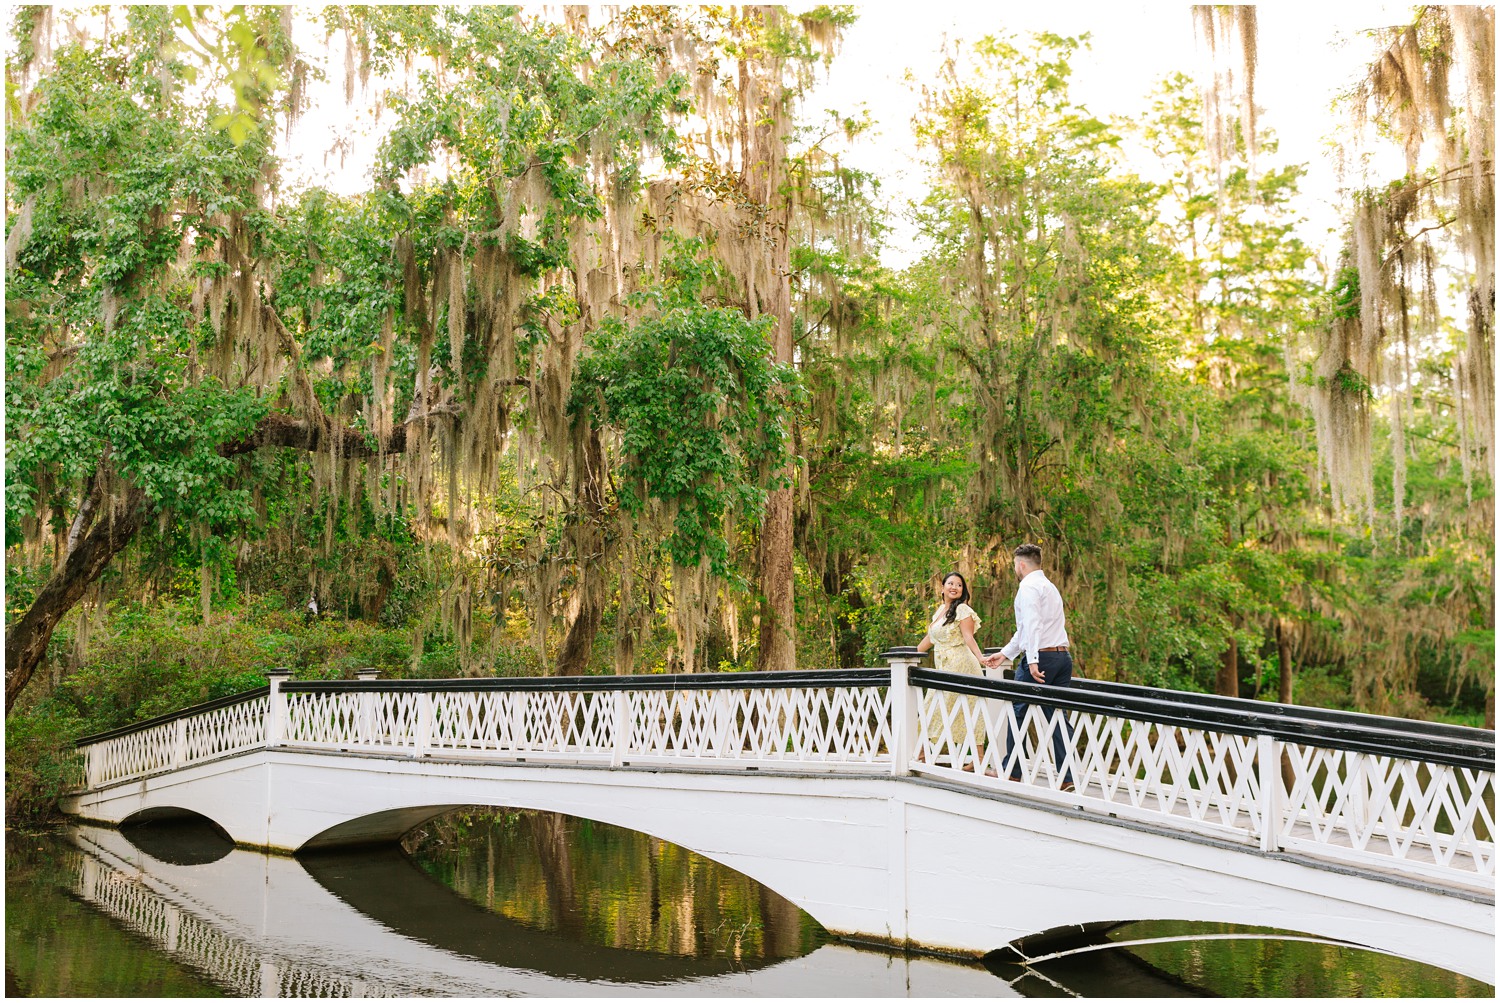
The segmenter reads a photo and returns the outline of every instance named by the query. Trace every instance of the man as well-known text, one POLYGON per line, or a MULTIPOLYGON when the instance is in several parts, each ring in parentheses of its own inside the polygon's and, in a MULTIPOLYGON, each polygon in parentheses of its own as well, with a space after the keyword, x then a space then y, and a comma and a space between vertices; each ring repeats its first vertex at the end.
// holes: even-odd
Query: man
MULTIPOLYGON (((1013 568, 1020 582, 1014 602, 1017 631, 1000 652, 985 659, 986 664, 992 667, 1023 654, 1025 659, 1017 663, 1014 679, 1065 687, 1071 682, 1072 664, 1061 596, 1056 586, 1047 579, 1040 566, 1042 554, 1039 546, 1026 542, 1013 551, 1013 568)), ((1061 789, 1070 792, 1074 786, 1066 755, 1068 727, 1065 715, 1058 715, 1052 739, 1055 762, 1063 771, 1061 789)), ((1019 741, 1008 721, 1005 731, 1002 760, 1006 774, 1013 780, 1022 780, 1018 761, 1019 741)), ((1023 727, 1029 703, 1014 703, 1015 722, 1023 727)), ((1056 708, 1042 707, 1043 719, 1051 723, 1056 708)))

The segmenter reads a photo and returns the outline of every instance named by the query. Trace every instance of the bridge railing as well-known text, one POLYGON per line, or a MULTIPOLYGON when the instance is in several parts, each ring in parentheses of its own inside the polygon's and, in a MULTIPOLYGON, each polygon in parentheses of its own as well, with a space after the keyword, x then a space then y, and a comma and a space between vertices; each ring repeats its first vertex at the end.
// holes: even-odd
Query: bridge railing
POLYGON ((1112 684, 1083 684, 1067 688, 943 673, 916 667, 915 651, 893 651, 894 673, 907 675, 905 712, 914 736, 911 771, 1066 804, 1095 807, 1111 815, 1243 842, 1267 852, 1291 852, 1487 889, 1494 889, 1494 737, 1487 731, 1269 704, 1263 714, 1239 700, 1112 684))
POLYGON ((1231 840, 1268 853, 1290 852, 1490 890, 1494 888, 1494 736, 1479 730, 1097 682, 1063 688, 920 669, 914 649, 888 651, 891 669, 526 679, 291 681, 284 669, 272 674, 271 686, 79 741, 89 790, 267 746, 405 756, 610 765, 661 764, 763 769, 914 773, 1006 794, 1231 840))
POLYGON ((298 747, 392 752, 414 756, 451 755, 533 761, 562 760, 613 764, 655 762, 773 766, 874 767, 890 759, 889 673, 879 668, 829 671, 513 679, 316 681, 282 683, 285 720, 276 730, 279 743, 298 747))
POLYGON ((267 686, 200 704, 143 722, 86 737, 77 743, 83 754, 83 779, 85 788, 96 788, 265 746, 271 687, 267 686))

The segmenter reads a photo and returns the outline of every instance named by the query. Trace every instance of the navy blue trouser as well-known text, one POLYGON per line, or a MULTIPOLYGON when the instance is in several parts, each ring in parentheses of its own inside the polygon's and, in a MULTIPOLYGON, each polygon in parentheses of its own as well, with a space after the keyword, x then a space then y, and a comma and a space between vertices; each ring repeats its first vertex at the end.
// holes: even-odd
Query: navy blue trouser
MULTIPOLYGON (((1071 681, 1073 664, 1070 652, 1065 651, 1039 651, 1038 658, 1045 685, 1068 686, 1071 681)), ((1042 712, 1044 720, 1049 721, 1058 713, 1058 723, 1053 733, 1052 742, 1055 764, 1063 771, 1061 783, 1070 783, 1073 779, 1070 770, 1065 767, 1069 727, 1065 714, 1050 706, 1043 706, 1042 712)), ((1004 734, 1002 775, 1016 777, 1019 772, 1018 756, 1020 749, 1012 726, 1007 720, 1004 734)), ((1024 652, 1015 666, 1014 680, 1034 683, 1024 652)), ((1018 702, 1013 705, 1017 724, 1023 726, 1029 703, 1018 702)))

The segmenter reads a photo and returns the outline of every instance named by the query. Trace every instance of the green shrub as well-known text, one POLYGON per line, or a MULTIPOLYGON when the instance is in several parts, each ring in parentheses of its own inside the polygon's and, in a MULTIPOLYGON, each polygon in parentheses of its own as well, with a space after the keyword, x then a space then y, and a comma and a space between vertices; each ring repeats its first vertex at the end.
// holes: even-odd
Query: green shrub
MULTIPOLYGON (((87 652, 57 686, 46 692, 41 675, 6 722, 6 808, 8 825, 34 825, 54 814, 56 798, 73 783, 75 739, 266 685, 268 668, 290 667, 298 678, 351 678, 358 668, 377 667, 386 675, 405 675, 411 654, 412 633, 328 614, 313 621, 287 609, 277 596, 246 595, 234 607, 217 611, 205 625, 195 601, 167 599, 149 607, 115 602, 94 629, 87 652)), ((457 656, 451 644, 432 651, 422 664, 435 675, 456 675, 457 656)), ((64 629, 55 637, 50 656, 64 665, 71 661, 72 630, 64 629)))
POLYGON ((17 713, 7 721, 5 732, 6 752, 6 799, 5 808, 7 828, 36 826, 55 817, 57 799, 81 778, 81 759, 74 747, 75 738, 81 733, 81 722, 58 705, 47 703, 31 714, 17 713))

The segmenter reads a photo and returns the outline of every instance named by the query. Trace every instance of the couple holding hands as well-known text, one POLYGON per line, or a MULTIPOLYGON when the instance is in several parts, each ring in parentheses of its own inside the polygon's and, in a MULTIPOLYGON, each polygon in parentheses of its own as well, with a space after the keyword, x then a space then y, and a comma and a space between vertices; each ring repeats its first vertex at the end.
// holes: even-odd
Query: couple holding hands
MULTIPOLYGON (((928 633, 917 646, 919 651, 933 650, 936 670, 980 676, 981 666, 996 667, 1008 661, 1016 663, 1015 680, 1067 687, 1071 680, 1072 666, 1061 594, 1041 569, 1042 552, 1039 546, 1026 542, 1013 551, 1013 567, 1019 583, 1014 603, 1017 630, 1000 652, 985 657, 974 638, 982 620, 968 604, 971 597, 966 580, 957 571, 947 575, 942 582, 942 603, 936 608, 928 633)), ((1053 733, 1054 760, 1063 770, 1062 790, 1073 790, 1072 776, 1066 768, 1065 743, 1068 725, 1064 716, 1053 733)), ((1004 747, 1005 774, 1013 780, 1021 781, 1018 746, 1007 723, 1004 747)), ((985 737, 981 719, 975 739, 977 754, 982 756, 985 737)), ((1015 703, 1015 720, 1023 724, 1028 704, 1015 703)), ((929 739, 941 737, 942 720, 936 720, 936 734, 929 739)), ((1051 719, 1054 708, 1043 707, 1044 718, 1051 719)), ((972 772, 975 766, 969 762, 962 769, 972 772)), ((944 694, 950 705, 956 695, 944 694)))

